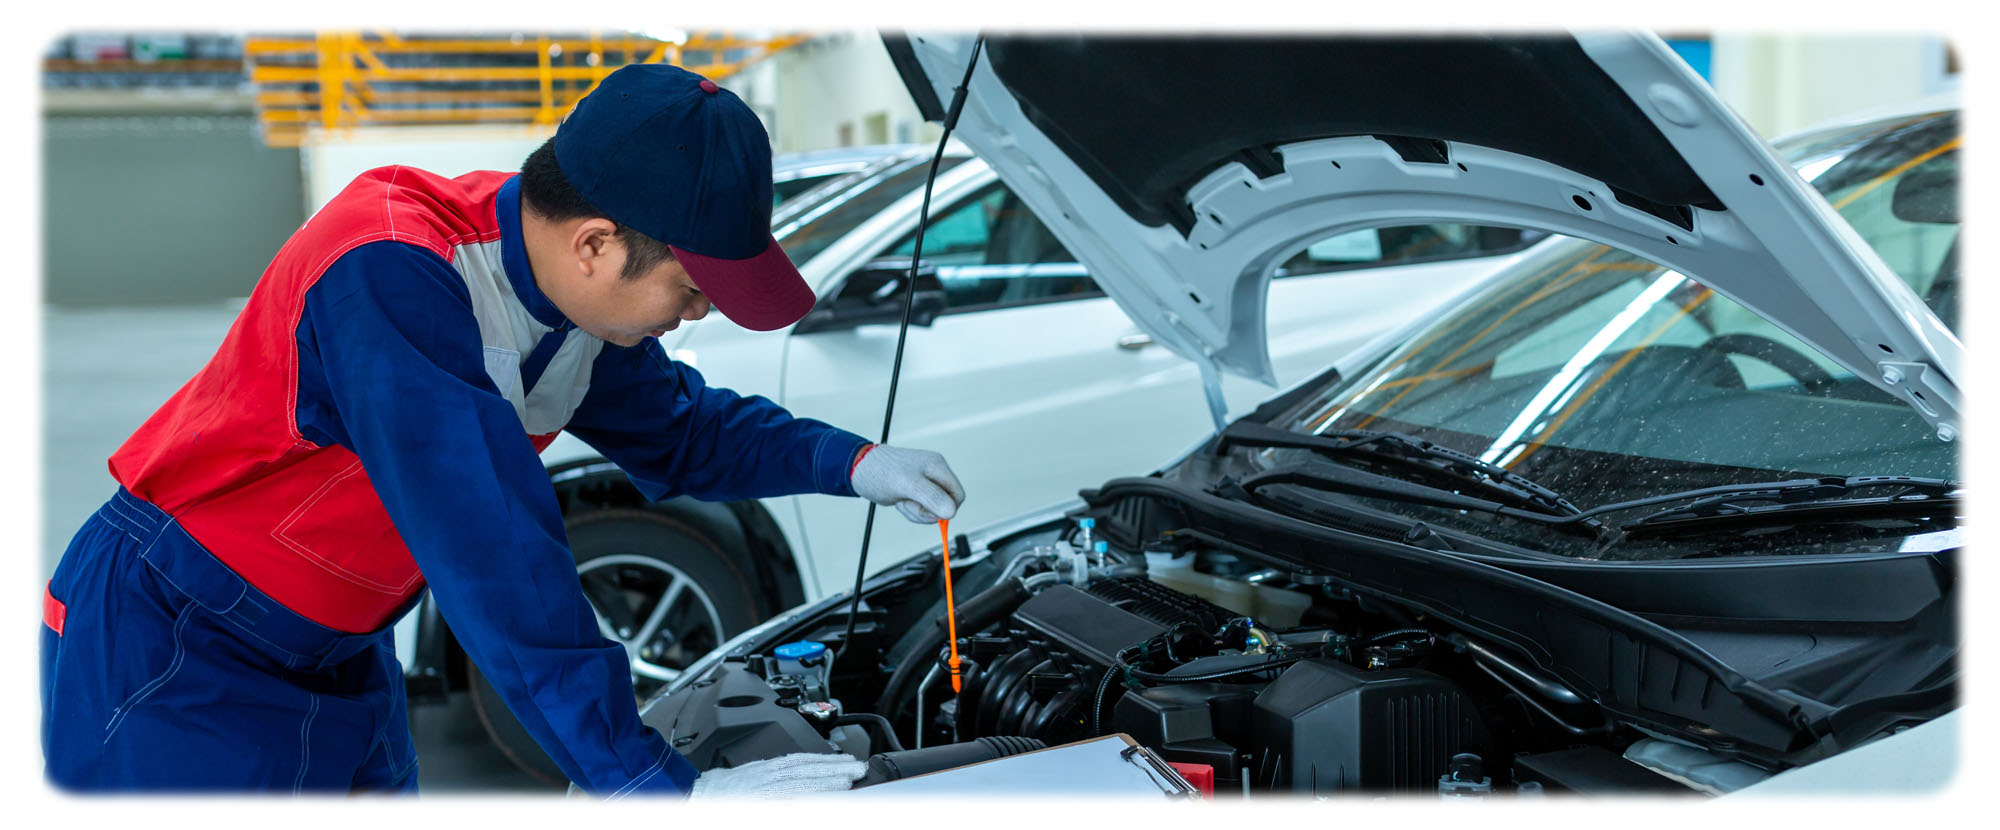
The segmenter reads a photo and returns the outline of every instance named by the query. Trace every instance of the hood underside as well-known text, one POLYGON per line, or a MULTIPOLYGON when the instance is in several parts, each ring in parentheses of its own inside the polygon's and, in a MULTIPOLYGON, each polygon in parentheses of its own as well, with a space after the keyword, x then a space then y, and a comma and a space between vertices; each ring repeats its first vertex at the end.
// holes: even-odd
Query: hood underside
MULTIPOLYGON (((1359 228, 1455 222, 1528 228, 1598 241, 1633 252, 1687 275, 1760 314, 1914 408, 1948 437, 1956 434, 1961 343, 1845 222, 1656 37, 1648 34, 1595 33, 1535 37, 1199 38, 1078 36, 986 39, 954 134, 984 158, 1154 339, 1208 369, 1273 382, 1264 326, 1265 288, 1275 265, 1316 239, 1359 228)), ((974 52, 975 35, 887 36, 889 50, 925 117, 939 121, 974 52)))

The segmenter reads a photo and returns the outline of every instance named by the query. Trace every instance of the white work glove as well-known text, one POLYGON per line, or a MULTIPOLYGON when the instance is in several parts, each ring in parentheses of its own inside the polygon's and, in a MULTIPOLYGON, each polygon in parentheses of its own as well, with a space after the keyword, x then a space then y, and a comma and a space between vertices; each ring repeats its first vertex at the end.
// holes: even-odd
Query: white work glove
POLYGON ((857 495, 882 506, 893 506, 912 523, 932 523, 954 516, 958 505, 964 500, 964 489, 941 455, 931 451, 874 445, 863 457, 852 473, 851 482, 857 495))
POLYGON ((710 770, 697 777, 690 791, 690 798, 736 797, 759 798, 783 798, 795 795, 849 790, 853 782, 867 773, 867 764, 845 754, 815 753, 795 753, 729 768, 710 770))

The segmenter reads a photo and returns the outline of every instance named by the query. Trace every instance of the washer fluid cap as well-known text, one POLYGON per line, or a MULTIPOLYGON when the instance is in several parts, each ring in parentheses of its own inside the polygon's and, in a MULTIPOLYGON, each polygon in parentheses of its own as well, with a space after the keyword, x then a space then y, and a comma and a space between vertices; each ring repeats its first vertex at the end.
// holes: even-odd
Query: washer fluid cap
POLYGON ((799 641, 778 646, 772 651, 776 656, 783 660, 797 661, 817 657, 824 654, 827 649, 825 644, 814 641, 799 641))

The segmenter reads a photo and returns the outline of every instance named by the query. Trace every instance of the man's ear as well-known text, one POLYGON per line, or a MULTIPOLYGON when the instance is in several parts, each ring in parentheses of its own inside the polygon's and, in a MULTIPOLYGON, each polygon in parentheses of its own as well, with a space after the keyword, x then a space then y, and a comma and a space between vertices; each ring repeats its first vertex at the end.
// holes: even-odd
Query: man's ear
POLYGON ((612 257, 619 252, 616 237, 617 225, 608 219, 600 218, 590 218, 578 224, 572 234, 571 250, 577 261, 579 270, 583 275, 588 276, 605 267, 612 257))

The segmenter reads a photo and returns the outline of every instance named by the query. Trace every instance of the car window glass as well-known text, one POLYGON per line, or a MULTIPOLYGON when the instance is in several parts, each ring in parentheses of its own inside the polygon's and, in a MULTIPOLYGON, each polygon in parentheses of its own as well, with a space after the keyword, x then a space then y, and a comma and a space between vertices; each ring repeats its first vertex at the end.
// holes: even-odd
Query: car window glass
POLYGON ((1427 337, 1419 337, 1302 423, 1307 430, 1350 428, 1437 429, 1454 436, 1452 447, 1519 470, 1560 490, 1597 487, 1587 467, 1537 469, 1544 447, 1778 472, 1782 473, 1947 475, 1953 448, 1936 440, 1912 409, 1826 360, 1807 344, 1773 326, 1741 324, 1755 318, 1732 301, 1695 280, 1628 253, 1577 242, 1539 268, 1490 287, 1482 299, 1453 310, 1427 337))
POLYGON ((1959 123, 1956 114, 1891 122, 1865 131, 1865 140, 1851 144, 1801 139, 1779 148, 1799 163, 1800 174, 1810 182, 1898 276, 1948 324, 1956 326, 1957 278, 1959 123))
MULTIPOLYGON (((923 160, 880 171, 857 182, 842 193, 833 196, 772 232, 795 265, 802 266, 865 221, 876 216, 895 202, 923 185, 929 172, 929 160, 923 160)), ((966 161, 965 157, 946 156, 940 163, 939 175, 966 161)))
MULTIPOLYGON (((946 292, 948 313, 1102 296, 1081 265, 1012 191, 997 182, 949 208, 932 220, 924 235, 922 259, 934 265, 946 292)), ((914 230, 881 256, 893 258, 912 256, 915 245, 914 230)))
MULTIPOLYGON (((1892 475, 1957 478, 1958 446, 1943 440, 1918 412, 1707 285, 1635 255, 1583 240, 1565 240, 1535 249, 1479 292, 1352 375, 1329 383, 1284 420, 1296 430, 1321 433, 1354 428, 1399 432, 1473 455, 1523 474, 1587 506, 1620 502, 1669 490, 1803 476, 1892 475)), ((1864 239, 1886 248, 1882 258, 1948 320, 1956 278, 1957 127, 1933 116, 1893 124, 1809 137, 1820 155, 1788 156, 1864 239)), ((1420 506, 1391 505, 1384 508, 1420 519, 1496 532, 1494 523, 1420 506)), ((1819 544, 1759 538, 1739 545, 1746 552, 1818 552, 1819 544)), ((1688 555, 1707 555, 1705 541, 1688 543, 1688 555)))
POLYGON ((1330 236, 1310 244, 1279 266, 1272 276, 1279 278, 1352 269, 1486 256, 1516 251, 1547 235, 1542 232, 1508 228, 1447 224, 1401 226, 1350 231, 1330 236))
POLYGON ((804 192, 838 174, 830 174, 803 176, 783 181, 775 181, 773 185, 773 207, 780 205, 794 196, 804 192))

